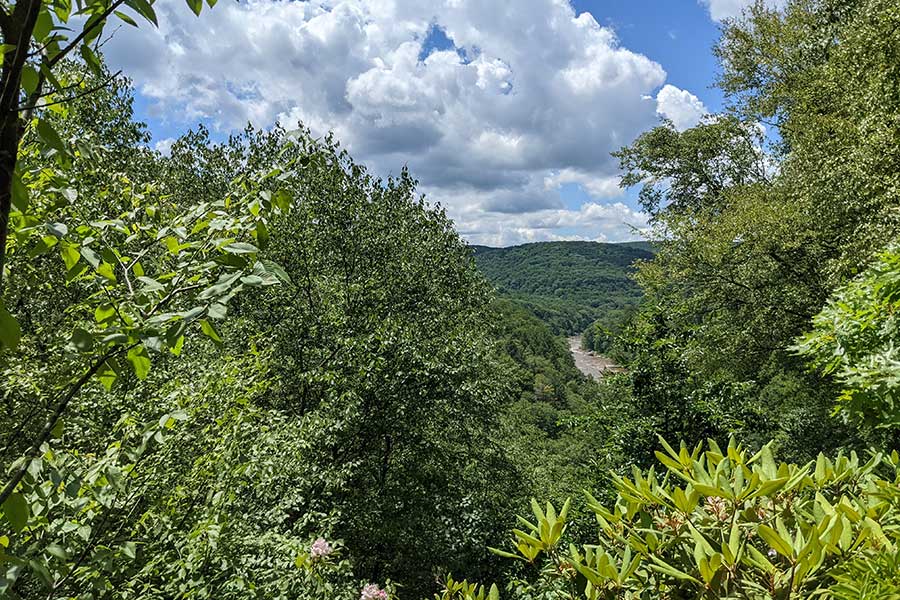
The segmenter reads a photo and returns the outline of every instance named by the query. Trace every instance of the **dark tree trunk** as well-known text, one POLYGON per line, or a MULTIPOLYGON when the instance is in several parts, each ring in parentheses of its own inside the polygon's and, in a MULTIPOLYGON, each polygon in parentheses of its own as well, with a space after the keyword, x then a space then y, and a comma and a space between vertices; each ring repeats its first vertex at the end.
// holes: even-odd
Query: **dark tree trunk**
POLYGON ((16 5, 11 15, 3 14, 1 22, 4 45, 11 47, 4 55, 2 74, 0 81, 0 161, 0 293, 2 293, 3 274, 6 261, 6 249, 11 208, 13 183, 19 144, 22 134, 22 128, 19 117, 19 106, 22 71, 30 50, 30 42, 35 24, 41 8, 41 0, 20 0, 16 5))

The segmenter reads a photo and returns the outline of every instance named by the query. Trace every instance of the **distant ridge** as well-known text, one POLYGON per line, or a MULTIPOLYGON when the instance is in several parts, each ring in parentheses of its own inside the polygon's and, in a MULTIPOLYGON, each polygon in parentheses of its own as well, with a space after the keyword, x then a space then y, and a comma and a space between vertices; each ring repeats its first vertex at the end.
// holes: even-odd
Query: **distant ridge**
POLYGON ((530 242, 509 246, 498 247, 476 244, 469 244, 469 247, 476 251, 491 250, 505 250, 518 247, 546 244, 592 244, 604 246, 622 246, 638 248, 653 253, 657 252, 654 242, 644 240, 621 242, 576 241, 548 241, 530 242))
POLYGON ((630 276, 637 260, 653 259, 652 245, 646 242, 608 243, 580 241, 563 242, 538 242, 502 248, 475 245, 471 246, 478 267, 500 294, 515 301, 549 324, 556 334, 579 334, 595 320, 612 312, 623 311, 636 305, 641 295, 640 290, 630 276))

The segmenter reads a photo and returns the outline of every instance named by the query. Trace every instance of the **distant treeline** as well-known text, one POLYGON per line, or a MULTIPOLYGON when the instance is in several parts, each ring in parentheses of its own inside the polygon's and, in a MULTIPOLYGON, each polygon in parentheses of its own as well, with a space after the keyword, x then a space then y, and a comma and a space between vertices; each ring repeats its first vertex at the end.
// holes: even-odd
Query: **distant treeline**
POLYGON ((640 288, 631 278, 636 261, 647 260, 653 257, 650 244, 643 242, 616 244, 589 242, 541 242, 506 248, 472 247, 479 269, 497 289, 500 294, 513 300, 547 323, 555 333, 571 335, 581 333, 598 319, 618 321, 636 306, 641 296, 640 288))

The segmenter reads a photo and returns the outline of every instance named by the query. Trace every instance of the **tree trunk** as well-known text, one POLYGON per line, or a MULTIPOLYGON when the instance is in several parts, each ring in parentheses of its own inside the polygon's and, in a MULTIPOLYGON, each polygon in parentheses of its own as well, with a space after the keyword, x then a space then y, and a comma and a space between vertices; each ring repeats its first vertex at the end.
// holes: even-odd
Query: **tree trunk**
POLYGON ((4 55, 2 74, 0 81, 0 142, 0 294, 2 294, 3 277, 6 261, 6 253, 12 198, 13 181, 17 160, 18 149, 22 134, 22 128, 19 117, 19 105, 22 73, 30 48, 30 43, 34 27, 41 8, 41 0, 20 0, 15 6, 12 15, 3 15, 2 23, 3 43, 11 48, 4 55))

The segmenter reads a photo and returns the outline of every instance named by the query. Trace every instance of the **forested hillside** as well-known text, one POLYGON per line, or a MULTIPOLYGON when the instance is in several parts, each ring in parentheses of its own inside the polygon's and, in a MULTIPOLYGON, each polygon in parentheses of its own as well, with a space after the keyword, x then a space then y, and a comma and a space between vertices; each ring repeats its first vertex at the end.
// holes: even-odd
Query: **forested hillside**
MULTIPOLYGON (((142 28, 158 24, 153 2, 20 2, 0 4, 3 45, 0 154, 0 598, 20 599, 563 600, 797 599, 878 600, 900 597, 900 25, 896 0, 788 0, 779 10, 757 1, 740 19, 724 21, 716 48, 725 110, 686 128, 665 119, 616 152, 623 186, 637 188, 653 241, 627 244, 553 243, 473 250, 405 168, 383 179, 352 158, 334 135, 315 136, 301 123, 244 129, 225 139, 198 125, 162 151, 149 148, 150 131, 134 117, 135 89, 107 68, 100 53, 114 18, 142 28), (585 341, 624 360, 627 371, 595 382, 580 375, 561 335, 589 329, 585 341)), ((203 18, 212 6, 188 0, 186 8, 203 18)))
POLYGON ((652 254, 646 246, 639 244, 609 244, 593 242, 544 242, 506 248, 473 247, 476 262, 480 270, 501 294, 512 299, 549 324, 555 333, 572 335, 580 334, 598 318, 623 320, 626 313, 636 306, 642 292, 632 278, 635 261, 651 259, 652 254))

